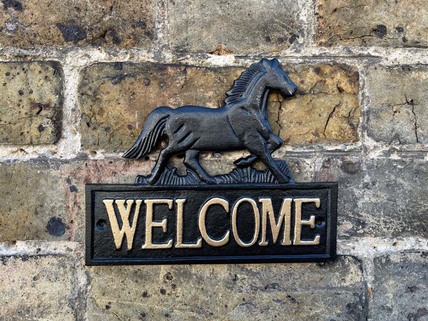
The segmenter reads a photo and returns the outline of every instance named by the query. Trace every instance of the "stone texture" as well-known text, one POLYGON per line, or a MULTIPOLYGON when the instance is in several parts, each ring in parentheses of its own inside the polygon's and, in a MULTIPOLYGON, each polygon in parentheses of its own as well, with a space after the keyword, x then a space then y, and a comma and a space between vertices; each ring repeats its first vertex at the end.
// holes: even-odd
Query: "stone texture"
POLYGON ((388 320, 400 320, 421 321, 428 320, 428 252, 415 252, 411 253, 386 254, 374 259, 374 270, 375 276, 373 284, 373 304, 370 310, 371 320, 375 321, 388 320))
POLYGON ((2 85, 2 93, 0 96, 0 144, 14 144, 18 145, 27 144, 37 145, 38 144, 52 144, 56 142, 61 132, 62 104, 62 72, 58 63, 50 62, 0 62, 0 82, 2 85))
POLYGON ((358 99, 359 87, 359 74, 355 69, 345 65, 334 65, 321 64, 317 65, 305 65, 285 66, 284 70, 288 72, 291 78, 298 86, 299 90, 294 97, 284 100, 281 95, 271 95, 269 108, 270 122, 275 132, 279 134, 286 144, 294 145, 301 144, 314 144, 347 143, 358 141, 358 129, 361 113, 358 99))
POLYGON ((424 0, 395 1, 359 0, 350 2, 346 0, 317 0, 317 16, 318 20, 317 33, 317 44, 325 46, 350 45, 353 46, 380 46, 403 47, 427 47, 428 43, 428 9, 424 0))
POLYGON ((262 1, 255 0, 215 1, 187 0, 185 1, 170 1, 168 14, 170 22, 171 45, 174 50, 180 52, 211 52, 215 54, 224 53, 244 54, 266 52, 277 52, 289 48, 291 44, 301 42, 304 35, 303 22, 300 18, 301 10, 297 1, 286 0, 262 1))
POLYGON ((387 67, 377 66, 370 68, 367 83, 368 93, 370 100, 368 112, 368 135, 375 140, 385 142, 391 144, 413 144, 417 143, 428 144, 428 93, 426 89, 428 88, 428 69, 421 67, 387 67))
POLYGON ((178 320, 282 320, 290 319, 297 320, 364 320, 366 313, 364 306, 366 290, 360 263, 351 257, 340 257, 337 262, 328 264, 280 264, 258 265, 216 265, 120 267, 103 267, 89 268, 91 283, 88 299, 88 319, 93 320, 157 320, 165 319, 178 320))
POLYGON ((59 165, 52 162, 47 162, 4 163, 0 163, 0 193, 2 197, 0 212, 0 242, 20 240, 58 240, 67 238, 68 234, 67 228, 71 223, 65 215, 65 210, 66 192, 70 188, 67 183, 67 178, 62 175, 59 165))
POLYGON ((196 105, 214 107, 221 106, 226 92, 231 86, 233 82, 241 73, 243 69, 233 68, 204 68, 188 66, 151 64, 109 63, 100 63, 87 68, 83 73, 82 82, 80 86, 80 100, 82 108, 81 133, 83 149, 103 149, 109 151, 124 151, 132 145, 140 132, 148 114, 157 107, 163 105, 178 107, 184 105, 196 105))
POLYGON ((4 257, 0 256, 0 286, 1 298, 0 319, 6 321, 23 320, 58 320, 69 321, 76 320, 75 315, 75 302, 76 297, 73 287, 73 265, 71 260, 65 257, 43 256, 4 257))
MULTIPOLYGON (((358 205, 360 201, 364 201, 365 191, 363 184, 365 176, 365 169, 363 161, 360 157, 348 157, 332 156, 321 161, 321 166, 315 176, 315 181, 334 182, 339 182, 338 213, 338 230, 337 234, 339 238, 366 234, 367 222, 368 213, 362 211, 358 205)), ((376 228, 376 225, 371 227, 376 228)))
MULTIPOLYGON (((147 116, 153 109, 161 105, 180 106, 189 104, 213 107, 221 107, 226 92, 243 70, 242 68, 204 68, 191 66, 119 63, 114 64, 100 63, 92 66, 84 71, 80 87, 82 112, 81 128, 83 148, 91 150, 103 149, 109 151, 124 151, 132 145, 141 130, 147 116)), ((358 127, 361 110, 358 101, 358 73, 352 68, 342 65, 328 65, 322 64, 314 66, 285 66, 285 70, 289 71, 292 79, 299 85, 300 92, 294 97, 283 102, 283 97, 273 93, 270 98, 270 121, 275 132, 279 133, 287 144, 354 142, 358 140, 358 127)))
POLYGON ((116 1, 110 0, 99 2, 79 0, 57 0, 53 1, 45 0, 33 1, 3 0, 3 5, 0 9, 0 46, 31 47, 37 45, 60 46, 94 45, 101 46, 138 47, 145 47, 151 45, 154 35, 155 6, 153 0, 144 0, 116 1))
POLYGON ((315 180, 320 181, 339 181, 339 189, 338 218, 339 222, 338 235, 340 239, 350 236, 390 237, 428 237, 428 228, 426 218, 426 214, 428 210, 428 202, 426 190, 428 183, 428 172, 425 161, 421 159, 406 159, 396 160, 384 158, 373 159, 354 157, 343 158, 337 157, 331 157, 324 160, 319 171, 316 175, 315 180))

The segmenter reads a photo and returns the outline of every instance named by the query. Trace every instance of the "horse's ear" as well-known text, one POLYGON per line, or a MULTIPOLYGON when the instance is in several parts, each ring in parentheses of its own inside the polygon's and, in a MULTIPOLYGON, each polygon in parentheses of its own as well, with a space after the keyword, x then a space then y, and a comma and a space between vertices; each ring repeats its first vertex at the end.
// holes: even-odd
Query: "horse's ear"
POLYGON ((262 65, 266 68, 271 68, 271 63, 268 59, 264 58, 261 60, 262 65))
POLYGON ((275 58, 271 60, 271 67, 274 68, 279 68, 279 63, 278 59, 275 58))

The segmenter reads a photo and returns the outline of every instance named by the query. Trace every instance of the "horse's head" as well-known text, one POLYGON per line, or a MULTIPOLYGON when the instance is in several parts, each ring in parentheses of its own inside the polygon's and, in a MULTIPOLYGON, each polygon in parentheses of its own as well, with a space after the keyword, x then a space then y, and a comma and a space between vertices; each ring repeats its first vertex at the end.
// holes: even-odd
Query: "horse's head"
POLYGON ((267 87, 276 90, 280 91, 282 95, 286 97, 294 95, 297 90, 297 85, 293 82, 285 71, 281 68, 277 59, 270 60, 263 58, 260 63, 263 65, 267 72, 265 79, 266 79, 267 83, 267 87))

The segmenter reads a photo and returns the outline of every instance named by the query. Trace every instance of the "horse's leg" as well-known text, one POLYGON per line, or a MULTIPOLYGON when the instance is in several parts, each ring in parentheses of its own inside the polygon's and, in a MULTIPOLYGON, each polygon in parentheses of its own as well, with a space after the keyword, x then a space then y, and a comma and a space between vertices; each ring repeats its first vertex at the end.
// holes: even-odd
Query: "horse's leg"
POLYGON ((169 159, 175 151, 171 146, 167 146, 166 148, 161 151, 158 158, 155 166, 152 171, 150 178, 149 178, 147 183, 152 184, 156 183, 165 167, 169 159))
POLYGON ((250 152, 258 158, 267 166, 277 179, 279 183, 288 183, 289 179, 280 169, 273 159, 268 148, 268 143, 264 139, 259 133, 255 133, 244 142, 246 147, 250 150, 250 152))
POLYGON ((166 166, 168 161, 172 155, 183 151, 189 148, 193 145, 196 140, 192 132, 187 131, 185 127, 179 131, 168 137, 169 141, 168 146, 160 152, 158 159, 150 177, 147 181, 151 184, 156 183, 166 166))
POLYGON ((186 166, 191 169, 194 170, 201 179, 203 181, 209 184, 215 184, 216 182, 214 178, 208 175, 208 174, 202 167, 199 162, 199 156, 200 152, 197 150, 191 149, 186 151, 184 161, 185 166, 186 166))
MULTIPOLYGON (((268 141, 268 147, 269 153, 272 153, 280 147, 283 143, 282 139, 278 136, 272 133, 269 138, 268 141)), ((251 165, 256 161, 258 157, 254 154, 250 154, 250 155, 244 158, 240 158, 234 162, 235 165, 239 167, 247 167, 251 165)))

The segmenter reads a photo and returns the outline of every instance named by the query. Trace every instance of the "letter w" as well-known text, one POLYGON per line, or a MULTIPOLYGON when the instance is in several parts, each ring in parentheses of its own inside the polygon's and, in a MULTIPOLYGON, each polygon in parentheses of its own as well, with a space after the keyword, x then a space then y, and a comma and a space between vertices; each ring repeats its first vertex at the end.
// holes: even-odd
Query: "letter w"
POLYGON ((124 235, 126 235, 127 241, 127 249, 130 250, 132 249, 135 232, 138 221, 139 213, 142 200, 127 200, 125 205, 125 200, 103 200, 107 211, 110 222, 112 232, 116 249, 120 249, 123 241, 124 235), (114 207, 113 202, 117 205, 122 223, 122 227, 120 228, 116 213, 114 207), (134 202, 136 203, 132 224, 130 221, 130 215, 134 202))

